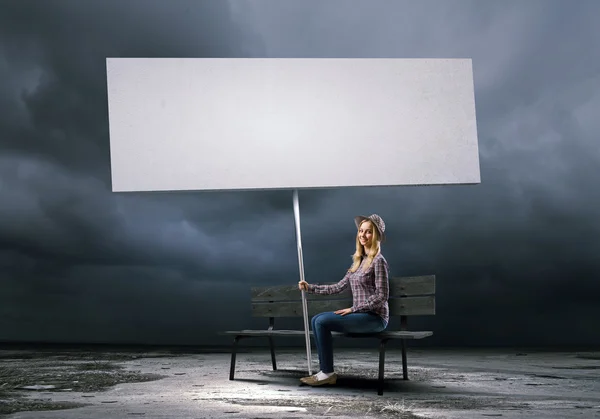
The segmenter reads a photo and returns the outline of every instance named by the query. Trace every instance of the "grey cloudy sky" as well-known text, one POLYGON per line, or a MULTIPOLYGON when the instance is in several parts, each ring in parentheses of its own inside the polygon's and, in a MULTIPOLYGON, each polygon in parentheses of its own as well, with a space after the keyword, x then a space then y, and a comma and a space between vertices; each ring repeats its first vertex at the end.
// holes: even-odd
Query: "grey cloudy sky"
POLYGON ((596 319, 600 318, 600 189, 595 185, 600 176, 600 51, 600 30, 593 20, 600 12, 598 1, 303 1, 29 1, 3 0, 0 11, 0 340, 75 342, 194 344, 229 344, 215 332, 263 325, 249 318, 249 285, 296 283, 298 275, 291 191, 148 193, 115 194, 111 193, 105 57, 324 57, 473 58, 482 182, 477 186, 358 188, 301 192, 302 231, 307 281, 337 281, 349 265, 355 233, 352 216, 376 212, 385 219, 389 238, 383 250, 394 276, 437 274, 437 316, 417 320, 414 326, 434 330, 431 345, 571 345, 600 344, 596 319))

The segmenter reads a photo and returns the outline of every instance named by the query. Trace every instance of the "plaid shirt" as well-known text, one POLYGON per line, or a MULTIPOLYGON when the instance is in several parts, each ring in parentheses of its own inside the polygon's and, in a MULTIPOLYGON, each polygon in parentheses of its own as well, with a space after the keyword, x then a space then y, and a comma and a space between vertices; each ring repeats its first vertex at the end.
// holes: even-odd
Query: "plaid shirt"
POLYGON ((349 285, 353 298, 352 312, 372 312, 379 315, 387 324, 389 320, 389 308, 388 304, 389 292, 388 272, 389 270, 387 262, 380 252, 373 260, 370 267, 364 273, 362 268, 367 257, 364 257, 358 270, 352 274, 349 270, 342 280, 335 284, 325 285, 309 284, 308 292, 319 294, 335 294, 343 292, 349 285))

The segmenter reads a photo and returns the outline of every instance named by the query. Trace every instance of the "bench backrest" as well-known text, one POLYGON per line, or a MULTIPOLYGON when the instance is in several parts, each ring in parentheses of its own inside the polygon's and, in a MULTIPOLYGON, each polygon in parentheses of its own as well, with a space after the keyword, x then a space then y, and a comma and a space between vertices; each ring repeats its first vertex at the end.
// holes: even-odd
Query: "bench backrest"
MULTIPOLYGON (((393 277, 389 279, 389 302, 390 316, 431 315, 435 315, 435 274, 426 276, 404 277, 393 277)), ((290 285, 263 287, 255 287, 251 288, 252 296, 252 315, 256 317, 303 317, 301 292, 296 283, 290 285)), ((352 296, 349 289, 340 294, 324 295, 306 293, 307 299, 308 315, 312 316, 325 311, 333 311, 352 306, 352 296)))

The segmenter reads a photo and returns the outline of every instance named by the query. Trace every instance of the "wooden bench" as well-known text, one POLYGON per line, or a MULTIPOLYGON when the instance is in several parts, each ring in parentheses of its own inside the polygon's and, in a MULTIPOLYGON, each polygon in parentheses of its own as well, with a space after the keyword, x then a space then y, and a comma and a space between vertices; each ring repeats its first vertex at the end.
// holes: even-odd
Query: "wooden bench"
MULTIPOLYGON (((407 316, 435 314, 435 275, 425 276, 390 278, 390 291, 389 296, 390 322, 387 329, 380 333, 368 334, 346 334, 332 331, 332 336, 340 336, 356 338, 379 338, 379 363, 378 394, 383 395, 384 368, 386 343, 393 339, 401 339, 402 349, 403 379, 408 380, 406 352, 406 339, 421 339, 433 335, 432 331, 408 331, 407 316), (400 322, 395 321, 399 316, 400 322)), ((230 373, 229 380, 234 379, 238 343, 242 338, 268 337, 273 370, 277 370, 274 341, 274 337, 305 337, 303 322, 300 330, 275 330, 275 318, 292 317, 303 317, 301 292, 296 284, 291 285, 251 288, 252 297, 251 304, 253 316, 269 318, 269 327, 263 330, 245 330, 221 332, 220 335, 234 335, 231 357, 230 373)), ((309 319, 320 312, 331 311, 352 306, 352 296, 348 289, 345 293, 329 295, 307 294, 307 302, 309 319)), ((310 330, 311 337, 315 335, 310 330)))

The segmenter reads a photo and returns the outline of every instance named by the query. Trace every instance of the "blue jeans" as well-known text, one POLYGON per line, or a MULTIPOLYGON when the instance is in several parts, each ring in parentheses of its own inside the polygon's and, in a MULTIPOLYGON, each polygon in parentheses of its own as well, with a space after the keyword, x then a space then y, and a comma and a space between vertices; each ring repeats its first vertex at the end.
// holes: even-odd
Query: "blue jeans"
POLYGON ((311 323, 320 363, 320 369, 325 373, 330 373, 334 371, 333 364, 333 358, 332 331, 350 333, 375 333, 384 330, 387 326, 386 322, 378 315, 373 313, 351 313, 343 316, 330 312, 324 312, 316 315, 312 318, 311 323))

